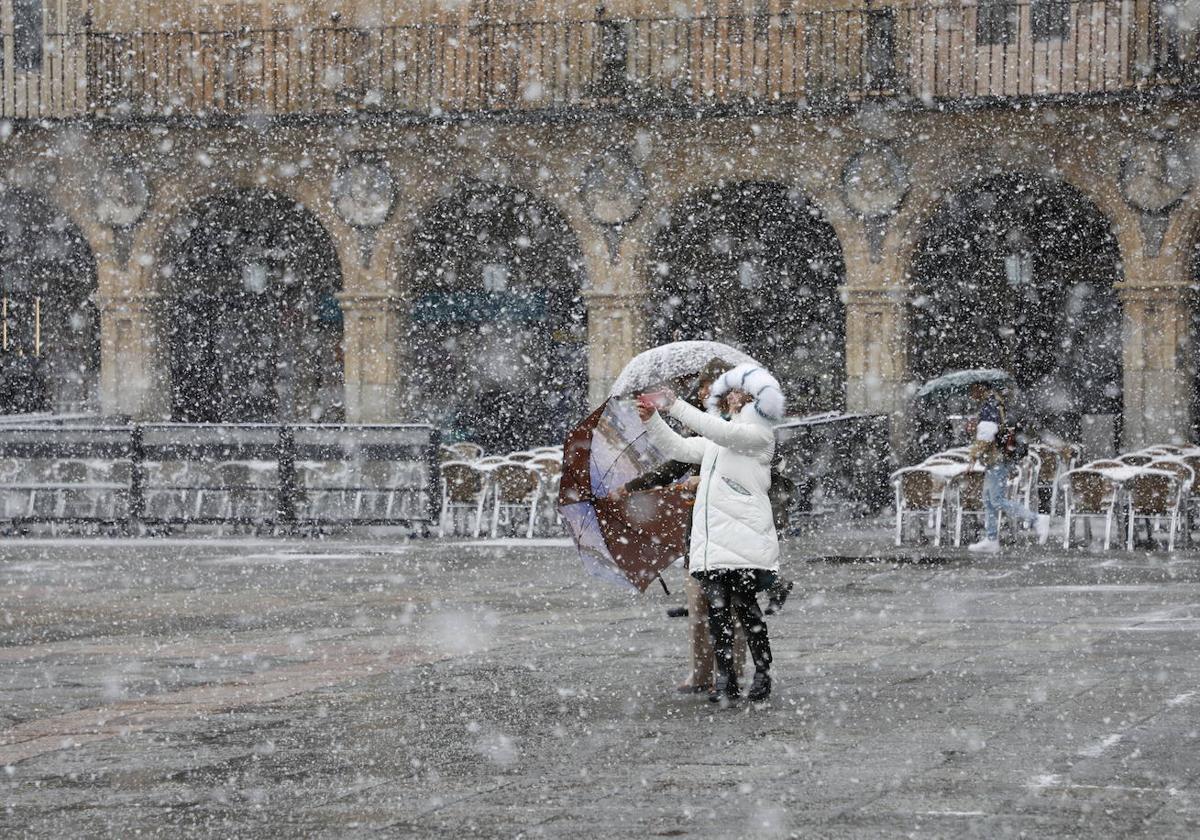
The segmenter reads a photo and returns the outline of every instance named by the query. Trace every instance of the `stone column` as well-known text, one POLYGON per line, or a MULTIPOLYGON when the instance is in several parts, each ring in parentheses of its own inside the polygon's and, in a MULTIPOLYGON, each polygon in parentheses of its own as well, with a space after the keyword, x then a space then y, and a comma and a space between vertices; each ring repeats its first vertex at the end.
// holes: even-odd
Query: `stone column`
POLYGON ((901 415, 905 408, 904 388, 908 377, 907 345, 906 341, 907 321, 903 292, 889 288, 854 286, 846 288, 846 402, 848 412, 901 415))
POLYGON ((102 278, 97 303, 100 311, 101 347, 100 397, 102 413, 106 415, 127 415, 138 420, 170 419, 169 377, 165 374, 167 350, 159 341, 157 313, 158 299, 156 295, 143 294, 137 295, 104 293, 104 289, 121 288, 110 278, 102 278))
POLYGON ((875 245, 865 223, 862 227, 846 226, 840 231, 848 282, 843 289, 846 309, 846 407, 848 412, 887 415, 891 418, 890 440, 893 453, 904 453, 911 443, 907 419, 910 409, 910 395, 905 392, 910 380, 908 352, 909 315, 907 309, 908 291, 902 281, 901 259, 893 249, 883 249, 884 233, 880 231, 875 245))
POLYGON ((401 301, 394 296, 375 293, 342 292, 337 295, 343 314, 343 356, 345 384, 345 410, 347 423, 373 423, 396 422, 406 419, 406 409, 401 400, 401 389, 408 343, 404 338, 406 323, 401 301))
POLYGON ((1123 328, 1123 445, 1128 449, 1154 443, 1187 440, 1190 436, 1190 409, 1193 371, 1189 362, 1190 339, 1189 334, 1190 310, 1185 287, 1181 285, 1165 285, 1150 288, 1126 286, 1119 291, 1124 311, 1123 328))
POLYGON ((585 294, 588 311, 589 406, 596 407, 607 397, 609 389, 626 363, 644 348, 645 318, 643 303, 640 295, 593 291, 585 294))

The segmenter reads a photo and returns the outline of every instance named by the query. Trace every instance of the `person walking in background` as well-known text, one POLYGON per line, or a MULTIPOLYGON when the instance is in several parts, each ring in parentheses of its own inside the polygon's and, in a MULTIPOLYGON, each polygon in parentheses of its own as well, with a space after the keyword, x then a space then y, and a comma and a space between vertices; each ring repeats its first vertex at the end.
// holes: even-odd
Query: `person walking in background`
POLYGON ((713 383, 707 405, 730 417, 729 421, 697 409, 666 390, 639 397, 639 412, 652 442, 670 459, 701 465, 689 549, 691 575, 699 581, 709 604, 709 632, 715 655, 717 674, 710 701, 726 703, 740 696, 740 687, 733 669, 734 615, 746 629, 748 646, 755 665, 755 676, 747 697, 754 701, 766 700, 771 691, 771 651, 767 627, 757 602, 758 572, 778 572, 780 550, 769 495, 770 469, 775 447, 773 425, 783 418, 785 400, 778 383, 766 369, 750 363, 730 369, 713 383), (699 436, 687 439, 673 431, 658 413, 664 410, 699 436))
POLYGON ((985 517, 985 536, 968 547, 969 551, 977 553, 998 553, 1000 549, 999 536, 999 513, 1004 512, 1015 519, 1026 522, 1036 533, 1039 544, 1045 544, 1049 531, 1049 517, 1035 513, 1007 496, 1007 487, 1012 467, 1011 458, 1012 452, 1009 443, 1010 431, 1007 425, 1003 403, 996 392, 982 383, 976 383, 970 387, 969 396, 980 404, 979 414, 973 423, 974 439, 971 452, 972 463, 979 462, 985 471, 982 495, 985 517))

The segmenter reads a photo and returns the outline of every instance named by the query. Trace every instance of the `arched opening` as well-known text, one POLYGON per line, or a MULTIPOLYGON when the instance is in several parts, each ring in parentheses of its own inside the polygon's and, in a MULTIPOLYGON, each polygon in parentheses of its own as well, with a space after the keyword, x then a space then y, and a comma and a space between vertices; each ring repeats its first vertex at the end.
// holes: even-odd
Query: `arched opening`
POLYGON ((580 418, 586 405, 587 368, 586 349, 587 317, 582 293, 583 273, 580 249, 564 218, 552 205, 516 188, 472 182, 430 209, 414 241, 413 307, 411 320, 413 354, 411 410, 441 425, 453 437, 476 441, 492 452, 562 441, 569 426, 580 418))
POLYGON ((1066 439, 1091 441, 1093 450, 1111 447, 1118 437, 1122 395, 1121 306, 1114 288, 1122 273, 1118 247, 1107 219, 1088 198, 1069 184, 1016 174, 990 177, 950 197, 929 224, 909 269, 912 288, 910 356, 914 376, 926 379, 950 370, 982 367, 1007 369, 1021 389, 1026 419, 1066 439))
POLYGON ((98 377, 100 353, 99 318, 95 300, 97 281, 95 261, 88 243, 70 220, 40 196, 17 188, 0 191, 0 406, 0 414, 54 411, 58 413, 94 411, 98 406, 98 377))
POLYGON ((836 233, 802 192, 777 183, 746 182, 719 186, 691 194, 676 206, 654 240, 650 253, 650 330, 653 343, 684 339, 712 339, 737 345, 773 371, 785 389, 791 413, 800 414, 843 408, 845 381, 845 310, 838 288, 844 281, 844 263, 836 233))
POLYGON ((178 222, 171 234, 175 244, 165 260, 166 286, 165 336, 169 345, 172 418, 184 422, 286 422, 339 421, 343 416, 342 317, 336 294, 341 286, 340 267, 332 240, 312 212, 287 197, 261 190, 233 190, 203 200, 178 222))

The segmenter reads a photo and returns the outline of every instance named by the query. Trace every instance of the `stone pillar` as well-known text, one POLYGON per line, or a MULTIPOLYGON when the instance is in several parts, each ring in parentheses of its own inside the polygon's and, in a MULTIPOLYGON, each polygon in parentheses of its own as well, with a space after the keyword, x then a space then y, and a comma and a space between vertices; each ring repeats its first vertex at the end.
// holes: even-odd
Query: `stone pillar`
POLYGON ((407 419, 407 407, 401 402, 401 389, 408 343, 404 338, 406 323, 401 301, 394 296, 375 293, 342 292, 337 295, 343 315, 343 357, 345 384, 345 410, 347 423, 374 423, 397 422, 407 419))
MULTIPOLYGON (((126 415, 139 420, 170 419, 169 376, 165 374, 167 351, 159 342, 156 313, 158 299, 156 295, 107 294, 102 291, 97 300, 101 325, 101 380, 100 397, 102 413, 106 415, 126 415)), ((112 278, 101 277, 100 289, 113 288, 112 278)))
POLYGON ((902 282, 903 270, 894 249, 873 249, 865 227, 849 227, 841 232, 848 284, 843 288, 846 310, 846 407, 848 412, 890 415, 890 440, 892 451, 903 456, 912 442, 908 420, 911 398, 906 389, 910 381, 908 350, 909 318, 907 308, 908 291, 902 282))
POLYGON ((1127 286, 1119 290, 1124 312, 1123 327, 1123 446, 1128 449, 1155 443, 1185 440, 1190 437, 1190 409, 1193 371, 1189 362, 1190 339, 1189 334, 1190 310, 1185 286, 1180 285, 1165 285, 1151 288, 1127 286))
POLYGON ((639 295, 592 291, 585 294, 588 311, 589 404, 593 409, 607 397, 609 389, 626 363, 644 348, 645 317, 642 299, 639 295))
POLYGON ((908 377, 907 345, 906 341, 907 321, 903 292, 887 288, 854 286, 846 288, 846 403, 848 412, 901 415, 905 407, 904 387, 908 377))

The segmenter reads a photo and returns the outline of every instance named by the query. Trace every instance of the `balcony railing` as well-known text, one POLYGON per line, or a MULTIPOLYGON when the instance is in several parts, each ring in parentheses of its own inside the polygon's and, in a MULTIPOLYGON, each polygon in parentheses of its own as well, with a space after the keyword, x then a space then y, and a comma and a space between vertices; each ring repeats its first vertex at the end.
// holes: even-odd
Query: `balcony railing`
POLYGON ((4 57, 23 56, 0 67, 0 115, 21 118, 92 116, 316 115, 360 111, 439 117, 456 114, 626 108, 683 110, 796 108, 890 97, 928 102, 1121 94, 1159 86, 1191 87, 1199 83, 1195 33, 1178 27, 1170 5, 1154 0, 1033 0, 981 3, 961 6, 879 6, 756 16, 569 20, 451 25, 248 30, 224 32, 84 32, 45 35, 39 52, 5 34, 4 57))

